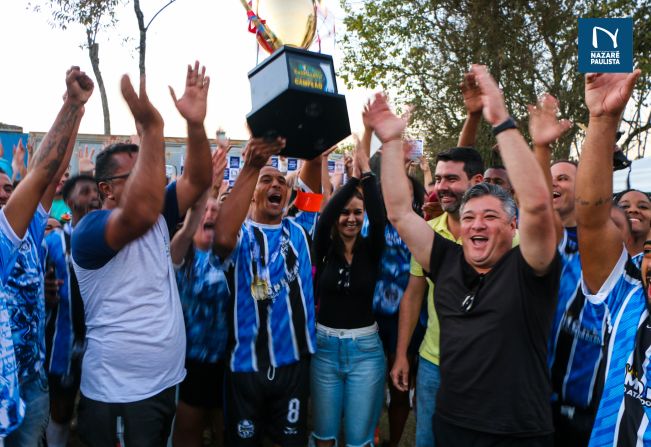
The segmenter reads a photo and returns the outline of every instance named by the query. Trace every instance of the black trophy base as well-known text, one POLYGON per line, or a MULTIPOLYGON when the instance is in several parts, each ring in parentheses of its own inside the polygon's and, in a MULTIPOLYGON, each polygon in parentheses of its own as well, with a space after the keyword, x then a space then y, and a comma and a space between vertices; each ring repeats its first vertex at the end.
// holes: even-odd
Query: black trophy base
POLYGON ((326 94, 306 91, 292 90, 287 90, 259 109, 247 115, 247 122, 254 137, 272 137, 281 136, 286 138, 286 146, 281 155, 306 159, 313 159, 351 134, 345 97, 337 94, 326 94))

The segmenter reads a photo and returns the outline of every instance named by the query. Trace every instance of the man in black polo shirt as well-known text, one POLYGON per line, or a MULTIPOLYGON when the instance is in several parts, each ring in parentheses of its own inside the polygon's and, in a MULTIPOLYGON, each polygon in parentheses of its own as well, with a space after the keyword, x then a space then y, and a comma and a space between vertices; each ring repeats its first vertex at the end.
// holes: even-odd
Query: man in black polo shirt
POLYGON ((553 429, 550 404, 550 386, 546 363, 548 338, 558 290, 560 266, 556 248, 552 206, 543 173, 508 113, 498 86, 483 66, 473 66, 472 70, 481 90, 484 117, 493 127, 503 160, 520 201, 519 229, 520 245, 512 249, 512 239, 515 233, 515 203, 509 194, 495 185, 478 184, 464 194, 460 211, 462 247, 435 234, 423 219, 412 211, 407 198, 409 191, 400 156, 401 136, 407 122, 391 112, 384 95, 378 94, 369 108, 374 130, 383 144, 383 193, 389 218, 417 260, 436 284, 434 300, 441 326, 441 385, 438 396, 434 430, 437 445, 521 445, 526 446, 553 445, 553 429))

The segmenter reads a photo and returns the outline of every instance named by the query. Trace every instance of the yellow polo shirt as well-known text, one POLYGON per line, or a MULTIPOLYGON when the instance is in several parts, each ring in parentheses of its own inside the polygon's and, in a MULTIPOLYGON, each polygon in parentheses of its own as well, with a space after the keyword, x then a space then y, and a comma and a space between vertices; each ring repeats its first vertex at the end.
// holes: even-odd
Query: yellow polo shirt
MULTIPOLYGON (((427 307, 428 315, 427 329, 419 350, 419 354, 424 358, 434 364, 439 365, 440 353, 440 330, 439 323, 434 304, 434 285, 429 278, 426 278, 428 285, 427 307)), ((444 212, 443 214, 436 218, 427 222, 435 232, 449 240, 461 244, 461 239, 455 239, 447 225, 448 212, 444 212)), ((410 272, 411 275, 420 277, 425 276, 422 266, 416 262, 413 255, 411 259, 410 272)), ((514 247, 519 244, 519 234, 516 230, 512 245, 514 247)))

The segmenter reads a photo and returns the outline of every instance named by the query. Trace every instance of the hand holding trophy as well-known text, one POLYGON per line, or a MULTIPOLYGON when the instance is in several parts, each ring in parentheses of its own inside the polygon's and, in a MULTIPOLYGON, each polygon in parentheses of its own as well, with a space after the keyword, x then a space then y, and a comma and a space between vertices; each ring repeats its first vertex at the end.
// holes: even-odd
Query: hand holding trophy
POLYGON ((253 0, 252 6, 245 0, 240 0, 247 11, 251 25, 250 30, 256 34, 260 46, 272 54, 248 74, 251 86, 252 110, 247 116, 247 122, 254 137, 285 137, 287 144, 281 155, 308 159, 313 159, 351 134, 345 97, 337 93, 336 79, 332 56, 308 51, 316 33, 316 0, 253 0))

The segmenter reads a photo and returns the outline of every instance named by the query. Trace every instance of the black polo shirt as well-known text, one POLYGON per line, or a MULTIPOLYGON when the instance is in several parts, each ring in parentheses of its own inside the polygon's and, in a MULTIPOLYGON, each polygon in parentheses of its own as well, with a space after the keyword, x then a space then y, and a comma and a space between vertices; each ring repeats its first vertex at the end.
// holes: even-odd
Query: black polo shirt
POLYGON ((553 427, 550 403, 551 389, 547 365, 548 340, 558 292, 561 263, 557 253, 547 274, 538 277, 523 258, 518 246, 505 254, 487 274, 481 276, 465 261, 461 246, 436 234, 431 255, 429 276, 436 285, 434 300, 440 324, 441 380, 436 412, 438 417, 451 424, 481 432, 522 436, 534 436, 552 433, 553 427), (462 310, 462 301, 474 291, 476 296, 469 311, 462 310))

